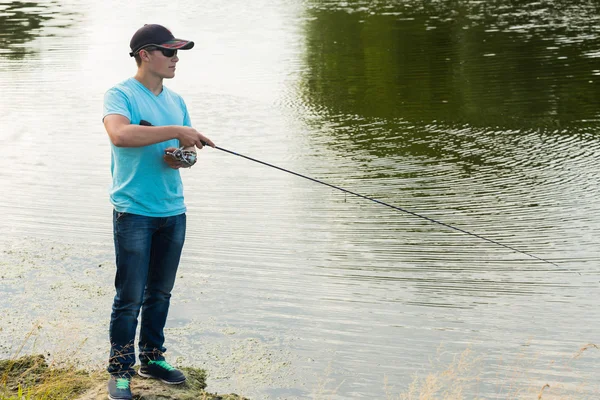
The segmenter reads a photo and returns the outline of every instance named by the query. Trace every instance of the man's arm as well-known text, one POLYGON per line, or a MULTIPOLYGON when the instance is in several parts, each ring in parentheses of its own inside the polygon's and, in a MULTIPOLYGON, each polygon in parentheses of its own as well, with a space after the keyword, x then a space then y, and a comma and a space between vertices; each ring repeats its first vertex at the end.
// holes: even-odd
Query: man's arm
POLYGON ((179 126, 150 126, 134 125, 130 123, 129 119, 122 115, 116 114, 109 114, 104 119, 104 125, 112 143, 118 147, 140 147, 162 142, 173 139, 179 140, 180 146, 190 147, 195 146, 199 148, 203 147, 202 141, 212 147, 216 146, 212 141, 191 127, 179 126))

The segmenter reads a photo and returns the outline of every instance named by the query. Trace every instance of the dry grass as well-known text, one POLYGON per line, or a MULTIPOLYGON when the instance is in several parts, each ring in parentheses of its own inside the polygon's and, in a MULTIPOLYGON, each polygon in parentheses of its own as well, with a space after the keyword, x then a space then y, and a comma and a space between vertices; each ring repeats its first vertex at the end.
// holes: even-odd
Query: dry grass
MULTIPOLYGON (((405 393, 395 394, 390 389, 386 380, 384 383, 387 400, 452 400, 475 399, 480 398, 472 393, 478 393, 478 385, 482 382, 481 373, 481 358, 475 356, 471 350, 467 348, 459 355, 453 358, 451 362, 444 366, 441 362, 443 351, 439 350, 437 358, 432 362, 431 370, 440 372, 430 372, 421 376, 415 376, 405 393)), ((591 398, 600 398, 597 392, 591 397, 589 392, 594 390, 591 386, 596 382, 581 382, 576 386, 565 387, 559 383, 554 384, 546 383, 539 385, 532 382, 529 389, 515 389, 518 385, 514 381, 508 384, 502 383, 496 394, 498 398, 536 398, 540 400, 556 399, 567 400, 575 400, 591 398), (507 390, 506 386, 513 388, 507 390)), ((584 346, 571 358, 567 362, 566 367, 573 360, 580 358, 585 351, 592 349, 600 350, 598 345, 591 343, 584 346)))
MULTIPOLYGON (((0 387, 0 400, 91 400, 106 399, 106 383, 108 376, 106 372, 85 372, 70 368, 54 368, 47 365, 42 355, 22 357, 18 359, 0 362, 0 372, 2 376, 2 383, 0 387)), ((206 376, 203 370, 191 368, 183 368, 188 379, 185 385, 164 385, 160 381, 152 379, 138 379, 132 381, 132 390, 140 399, 191 400, 249 400, 236 394, 221 395, 209 393, 204 390, 206 376)))
POLYGON ((431 368, 440 372, 429 372, 423 377, 415 376, 407 391, 398 395, 393 395, 388 387, 386 382, 386 398, 389 400, 418 400, 441 399, 461 399, 465 398, 465 392, 469 392, 473 386, 479 382, 479 377, 477 373, 479 369, 480 358, 475 356, 471 349, 467 348, 459 356, 454 356, 448 365, 443 368, 439 368, 443 358, 448 355, 439 347, 436 359, 431 361, 431 368))
POLYGON ((72 368, 56 368, 48 364, 43 356, 27 356, 0 362, 0 400, 23 398, 27 399, 54 400, 72 400, 92 386, 95 381, 99 378, 100 374, 91 374, 72 368))
POLYGON ((550 385, 549 384, 545 384, 541 389, 537 397, 539 399, 537 400, 541 400, 542 398, 543 393, 546 388, 550 388, 550 385))
MULTIPOLYGON (((26 344, 40 328, 37 324, 30 332, 12 357, 8 360, 0 360, 0 400, 72 400, 79 399, 94 400, 106 398, 106 383, 109 375, 101 367, 93 371, 84 371, 78 368, 72 363, 66 362, 60 363, 53 361, 49 363, 43 355, 35 355, 19 356, 26 344)), ((152 379, 132 381, 132 387, 141 398, 155 398, 185 400, 248 400, 244 397, 234 394, 220 395, 206 392, 206 374, 204 370, 195 368, 182 368, 188 378, 185 385, 164 385, 160 381, 152 379)), ((85 341, 62 359, 75 359, 74 354, 80 354, 85 341)))
POLYGON ((573 358, 576 359, 580 357, 585 351, 591 348, 594 348, 600 350, 600 348, 598 345, 591 343, 589 343, 581 348, 578 352, 573 358))
MULTIPOLYGON (((10 359, 0 361, 0 400, 24 399, 47 400, 71 400, 93 385, 95 381, 100 377, 100 373, 90 373, 77 369, 74 365, 60 366, 54 361, 49 364, 43 355, 20 356, 25 346, 37 333, 41 329, 41 325, 37 322, 25 337, 10 359)), ((73 353, 79 352, 85 343, 85 340, 74 349, 73 353)))
POLYGON ((312 400, 325 400, 330 398, 336 395, 338 390, 345 381, 340 382, 337 386, 333 388, 328 387, 336 381, 331 377, 332 368, 330 363, 322 377, 318 380, 317 385, 312 395, 312 400))
MULTIPOLYGON (((77 399, 90 388, 98 386, 103 394, 107 375, 104 371, 88 372, 82 371, 73 366, 66 366, 50 363, 41 355, 18 357, 24 346, 38 328, 36 326, 27 336, 23 343, 10 360, 0 361, 0 400, 70 400, 77 399)), ((483 381, 482 357, 477 355, 469 348, 454 356, 440 347, 427 372, 415 375, 409 387, 403 392, 398 394, 384 381, 386 400, 450 400, 477 399, 478 387, 483 381)), ((573 383, 568 386, 559 382, 536 382, 532 377, 530 387, 523 389, 522 381, 527 377, 515 371, 528 369, 520 365, 512 365, 513 375, 500 383, 495 394, 499 398, 535 398, 539 400, 592 398, 589 394, 592 390, 589 382, 582 382, 577 386, 573 383)), ((337 384, 331 377, 331 366, 329 366, 312 394, 312 398, 319 400, 339 397, 338 392, 344 381, 337 384)), ((185 393, 168 398, 178 399, 183 398, 206 400, 215 399, 244 399, 234 394, 222 396, 205 392, 205 374, 196 378, 200 385, 191 398, 185 393)), ((561 368, 566 367, 580 359, 591 350, 600 350, 598 345, 590 343, 581 347, 561 368)), ((196 373, 204 374, 202 370, 187 369, 186 373, 191 379, 196 373)), ((523 362, 532 358, 523 354, 517 359, 523 362)))

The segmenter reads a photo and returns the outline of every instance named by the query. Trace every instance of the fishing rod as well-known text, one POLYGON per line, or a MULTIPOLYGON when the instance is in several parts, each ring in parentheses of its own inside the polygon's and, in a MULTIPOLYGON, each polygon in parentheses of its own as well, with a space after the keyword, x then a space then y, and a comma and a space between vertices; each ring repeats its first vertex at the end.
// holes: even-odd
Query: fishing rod
MULTIPOLYGON (((365 195, 360 194, 338 186, 277 166, 230 150, 218 146, 214 146, 215 149, 267 166, 329 187, 343 192, 375 203, 384 206, 397 210, 428 221, 483 240, 546 263, 553 265, 560 268, 558 264, 530 253, 520 250, 510 246, 477 234, 465 230, 443 222, 417 213, 379 200, 365 195)), ((152 126, 149 122, 142 120, 139 125, 152 126)), ((212 147, 205 142, 201 141, 204 146, 212 147)), ((575 271, 580 275, 580 273, 575 271)))

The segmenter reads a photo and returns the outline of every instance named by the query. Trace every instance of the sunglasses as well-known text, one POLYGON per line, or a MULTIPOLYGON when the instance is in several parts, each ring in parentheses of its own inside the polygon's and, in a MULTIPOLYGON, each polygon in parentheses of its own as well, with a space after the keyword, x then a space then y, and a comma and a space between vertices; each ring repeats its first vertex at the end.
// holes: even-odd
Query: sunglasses
POLYGON ((154 51, 159 50, 165 57, 170 58, 174 57, 177 53, 177 49, 169 49, 154 47, 147 47, 143 49, 147 51, 154 51))

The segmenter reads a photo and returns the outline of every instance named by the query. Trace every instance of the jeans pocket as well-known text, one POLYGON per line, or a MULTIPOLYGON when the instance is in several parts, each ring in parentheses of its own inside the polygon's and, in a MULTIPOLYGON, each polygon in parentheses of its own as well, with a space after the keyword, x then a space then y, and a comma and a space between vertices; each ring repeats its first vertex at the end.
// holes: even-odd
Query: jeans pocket
POLYGON ((124 218, 124 216, 128 213, 124 212, 121 212, 115 211, 115 222, 119 222, 120 220, 124 218))

